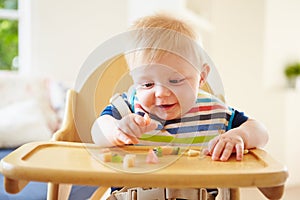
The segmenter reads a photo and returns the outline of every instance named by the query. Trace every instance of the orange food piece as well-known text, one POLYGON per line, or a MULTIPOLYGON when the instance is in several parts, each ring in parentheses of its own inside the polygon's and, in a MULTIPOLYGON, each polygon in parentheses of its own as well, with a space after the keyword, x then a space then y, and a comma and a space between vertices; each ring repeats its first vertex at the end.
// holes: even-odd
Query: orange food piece
POLYGON ((165 155, 171 155, 173 151, 173 148, 175 147, 169 146, 165 146, 161 147, 162 149, 162 154, 165 155))
POLYGON ((104 162, 111 162, 112 158, 112 154, 109 150, 109 152, 105 152, 100 154, 100 159, 104 162))

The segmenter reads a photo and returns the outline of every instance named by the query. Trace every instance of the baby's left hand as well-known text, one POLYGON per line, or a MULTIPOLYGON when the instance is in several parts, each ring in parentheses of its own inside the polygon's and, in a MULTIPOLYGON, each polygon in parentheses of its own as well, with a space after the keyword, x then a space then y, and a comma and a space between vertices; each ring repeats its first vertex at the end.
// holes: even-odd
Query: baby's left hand
POLYGON ((231 155, 231 154, 235 152, 236 154, 236 160, 240 160, 239 161, 243 159, 244 147, 244 142, 242 137, 238 134, 238 130, 237 129, 233 129, 229 131, 216 137, 209 142, 208 147, 205 152, 207 155, 211 155, 213 161, 214 160, 227 161, 231 155))

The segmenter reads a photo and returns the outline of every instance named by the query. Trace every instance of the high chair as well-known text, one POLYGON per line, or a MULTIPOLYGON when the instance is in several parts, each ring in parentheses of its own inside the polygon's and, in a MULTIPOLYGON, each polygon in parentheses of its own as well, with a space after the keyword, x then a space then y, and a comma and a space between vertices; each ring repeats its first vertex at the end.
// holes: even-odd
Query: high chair
MULTIPOLYGON (((239 199, 239 187, 257 187, 269 199, 280 199, 283 193, 284 185, 288 175, 285 167, 276 161, 264 151, 260 149, 250 150, 242 162, 238 162, 233 159, 226 162, 211 161, 210 158, 194 159, 181 158, 174 163, 161 170, 142 175, 120 172, 107 168, 94 160, 87 148, 97 152, 99 148, 92 144, 90 132, 93 123, 105 106, 109 103, 109 99, 117 92, 126 91, 132 83, 124 57, 120 55, 109 60, 96 69, 76 90, 70 89, 67 94, 66 110, 62 127, 53 136, 53 142, 28 143, 24 145, 6 157, 1 161, 0 170, 4 174, 6 190, 11 193, 19 192, 30 181, 36 181, 49 182, 47 200, 67 199, 71 188, 71 184, 84 185, 96 185, 100 186, 91 197, 90 200, 100 199, 110 186, 115 186, 169 188, 199 188, 198 197, 203 200, 207 195, 201 188, 220 188, 218 199, 239 199), (191 170, 183 170, 189 166, 191 170)), ((123 147, 136 151, 144 151, 146 147, 123 147)), ((211 92, 210 86, 206 85, 204 90, 211 92)), ((148 191, 139 191, 143 193, 148 191)))
MULTIPOLYGON (((128 88, 132 85, 133 81, 129 75, 128 67, 123 55, 121 55, 110 60, 103 64, 104 67, 100 67, 85 81, 79 93, 69 89, 67 96, 67 104, 65 120, 61 129, 56 132, 53 137, 53 141, 61 141, 92 143, 90 132, 91 126, 96 118, 109 102, 111 97, 116 93, 120 93, 128 90, 128 88), (85 135, 78 134, 78 132, 83 133, 89 133, 85 135), (78 123, 83 121, 85 123, 78 123)), ((70 186, 66 185, 60 185, 49 183, 49 195, 59 193, 59 188, 63 188, 60 190, 62 196, 67 196, 70 191, 70 186)), ((97 199, 104 194, 109 187, 105 187, 101 186, 90 199, 97 199)), ((207 83, 201 89, 211 93, 212 93, 212 90, 207 83)), ((238 196, 238 189, 231 189, 231 196, 238 196)), ((150 190, 144 191, 138 190, 140 196, 148 192, 147 196, 150 195, 150 190)), ((225 99, 220 93, 219 97, 223 100, 225 99)), ((153 191, 157 194, 156 190, 153 191)), ((229 194, 230 190, 228 190, 229 194)))

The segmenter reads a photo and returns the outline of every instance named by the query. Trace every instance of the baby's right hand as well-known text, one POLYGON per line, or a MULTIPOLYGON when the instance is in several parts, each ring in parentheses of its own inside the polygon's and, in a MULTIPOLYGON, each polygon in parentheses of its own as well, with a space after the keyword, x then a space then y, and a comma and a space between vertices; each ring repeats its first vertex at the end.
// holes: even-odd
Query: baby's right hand
POLYGON ((158 125, 155 121, 152 120, 147 117, 143 117, 139 115, 133 113, 124 117, 120 120, 116 121, 118 129, 116 132, 115 136, 116 141, 116 145, 132 144, 136 144, 138 143, 138 139, 143 133, 151 131, 156 129, 158 125))

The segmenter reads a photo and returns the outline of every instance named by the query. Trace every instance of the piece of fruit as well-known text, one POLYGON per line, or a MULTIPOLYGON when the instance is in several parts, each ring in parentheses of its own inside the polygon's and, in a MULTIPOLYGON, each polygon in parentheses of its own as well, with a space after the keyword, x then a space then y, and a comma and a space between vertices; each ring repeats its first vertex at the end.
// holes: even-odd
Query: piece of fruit
POLYGON ((188 156, 190 157, 199 156, 200 155, 200 151, 191 149, 189 149, 187 153, 188 156))
POLYGON ((123 160, 123 167, 126 168, 134 167, 135 166, 135 162, 136 156, 135 154, 126 154, 123 160))
POLYGON ((121 155, 116 154, 112 155, 112 157, 111 162, 116 163, 122 163, 123 161, 123 157, 121 155))
POLYGON ((104 162, 111 162, 112 158, 112 154, 109 150, 109 152, 105 152, 100 154, 100 160, 102 160, 104 162))
POLYGON ((146 159, 146 163, 153 164, 155 164, 159 162, 159 160, 157 156, 153 150, 151 148, 148 152, 146 159))

